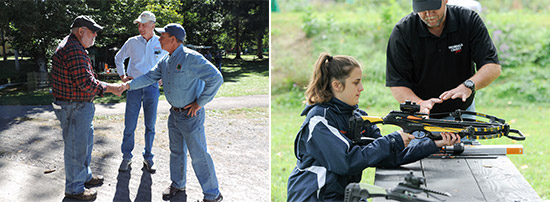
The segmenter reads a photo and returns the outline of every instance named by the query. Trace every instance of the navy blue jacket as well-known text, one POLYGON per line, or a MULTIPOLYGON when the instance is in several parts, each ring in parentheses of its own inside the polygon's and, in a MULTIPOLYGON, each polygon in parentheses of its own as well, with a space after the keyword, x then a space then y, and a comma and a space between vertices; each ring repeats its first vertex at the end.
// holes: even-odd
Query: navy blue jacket
POLYGON ((360 181, 362 172, 366 167, 394 167, 419 160, 439 150, 433 141, 424 141, 417 145, 405 148, 400 133, 394 132, 382 137, 376 124, 365 130, 364 136, 376 138, 373 142, 367 145, 354 145, 350 139, 345 135, 349 129, 349 118, 355 113, 362 115, 368 115, 364 111, 357 109, 357 105, 351 106, 333 97, 331 101, 306 107, 302 114, 307 116, 295 140, 295 153, 297 160, 297 165, 289 177, 287 191, 289 201, 343 201, 345 187, 350 183, 360 181))

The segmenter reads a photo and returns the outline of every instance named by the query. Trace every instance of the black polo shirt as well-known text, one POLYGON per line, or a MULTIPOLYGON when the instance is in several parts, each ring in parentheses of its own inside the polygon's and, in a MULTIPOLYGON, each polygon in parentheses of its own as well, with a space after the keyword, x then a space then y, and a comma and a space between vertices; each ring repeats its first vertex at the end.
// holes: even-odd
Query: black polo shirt
MULTIPOLYGON (((441 93, 456 87, 475 74, 476 70, 489 63, 499 64, 497 53, 496 49, 482 20, 476 12, 457 6, 447 5, 447 14, 444 28, 440 37, 431 34, 425 24, 418 15, 414 12, 403 18, 397 23, 392 32, 387 46, 386 86, 391 87, 402 86, 410 88, 414 93, 422 99, 438 98, 441 93)), ((447 112, 454 111, 459 108, 465 109, 472 104, 474 94, 464 102, 460 99, 448 100, 434 106, 430 113, 447 112)))

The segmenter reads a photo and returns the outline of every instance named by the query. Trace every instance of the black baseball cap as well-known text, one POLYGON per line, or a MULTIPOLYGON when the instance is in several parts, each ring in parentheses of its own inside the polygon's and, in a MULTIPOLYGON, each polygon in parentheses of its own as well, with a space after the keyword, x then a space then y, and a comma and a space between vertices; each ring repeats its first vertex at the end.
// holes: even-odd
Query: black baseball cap
POLYGON ((413 11, 417 13, 422 11, 431 10, 437 10, 441 8, 442 0, 412 0, 413 11))
POLYGON ((103 27, 97 24, 94 20, 87 16, 83 15, 76 17, 72 25, 71 24, 71 28, 80 27, 86 27, 92 31, 95 32, 99 31, 103 29, 103 27))

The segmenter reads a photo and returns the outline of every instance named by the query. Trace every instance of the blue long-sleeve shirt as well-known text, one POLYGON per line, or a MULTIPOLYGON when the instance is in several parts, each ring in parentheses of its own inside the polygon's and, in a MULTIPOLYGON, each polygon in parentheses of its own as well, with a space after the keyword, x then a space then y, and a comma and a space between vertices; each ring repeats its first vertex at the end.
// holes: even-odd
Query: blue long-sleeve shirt
POLYGON ((199 53, 180 45, 174 52, 163 57, 153 69, 147 73, 133 80, 129 83, 132 90, 145 87, 161 79, 163 80, 164 92, 167 100, 173 107, 182 108, 195 101, 202 107, 212 100, 223 82, 223 78, 221 74, 212 63, 207 60, 199 53))

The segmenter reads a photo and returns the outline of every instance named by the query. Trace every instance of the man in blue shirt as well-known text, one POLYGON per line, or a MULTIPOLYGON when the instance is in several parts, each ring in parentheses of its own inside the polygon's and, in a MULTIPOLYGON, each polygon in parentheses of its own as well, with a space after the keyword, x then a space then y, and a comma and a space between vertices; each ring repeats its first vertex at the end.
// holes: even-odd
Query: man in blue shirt
POLYGON ((123 85, 122 88, 132 90, 142 88, 163 79, 166 100, 172 105, 168 122, 170 146, 170 174, 172 183, 163 193, 163 199, 168 200, 177 193, 182 191, 185 195, 187 148, 192 159, 192 165, 203 191, 205 202, 215 201, 217 202, 222 200, 213 162, 211 157, 207 150, 204 128, 205 111, 204 106, 213 99, 216 93, 223 82, 222 76, 215 66, 207 60, 200 53, 182 46, 185 38, 185 29, 179 24, 171 23, 162 28, 154 29, 161 34, 160 42, 163 49, 169 52, 168 56, 163 57, 151 71, 123 85))
MULTIPOLYGON (((134 135, 141 106, 143 102, 145 133, 145 147, 143 153, 144 161, 144 166, 150 173, 155 173, 156 169, 153 160, 152 147, 155 134, 155 128, 158 99, 160 94, 159 86, 156 82, 143 88, 129 91, 128 90, 125 115, 125 128, 123 134, 123 141, 121 147, 121 151, 123 154, 123 159, 118 171, 129 171, 133 154, 131 153, 134 148, 134 135)), ((149 11, 144 11, 133 23, 138 24, 138 28, 140 35, 129 38, 115 56, 115 61, 119 75, 123 82, 129 81, 146 73, 154 67, 157 63, 167 52, 161 49, 159 38, 154 33, 156 19, 154 14, 149 11), (128 58, 130 58, 128 64, 126 74, 124 62, 128 58)))

